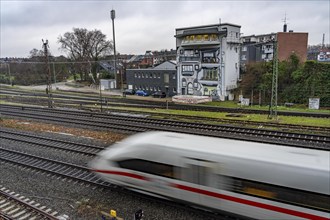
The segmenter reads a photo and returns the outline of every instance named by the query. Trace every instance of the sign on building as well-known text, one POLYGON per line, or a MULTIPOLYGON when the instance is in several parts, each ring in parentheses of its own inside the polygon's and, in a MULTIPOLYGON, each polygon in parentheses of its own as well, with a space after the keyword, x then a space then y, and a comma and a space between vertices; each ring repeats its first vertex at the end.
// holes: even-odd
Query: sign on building
POLYGON ((319 109, 320 99, 321 98, 309 98, 309 109, 319 109))

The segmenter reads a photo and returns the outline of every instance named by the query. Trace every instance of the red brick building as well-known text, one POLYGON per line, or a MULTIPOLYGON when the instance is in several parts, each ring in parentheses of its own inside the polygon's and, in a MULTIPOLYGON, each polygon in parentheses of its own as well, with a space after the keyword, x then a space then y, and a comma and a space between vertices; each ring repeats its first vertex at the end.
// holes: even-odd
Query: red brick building
POLYGON ((293 53, 294 53, 299 57, 300 61, 305 62, 307 59, 307 51, 308 37, 308 33, 288 32, 278 32, 277 34, 278 50, 278 57, 279 61, 287 60, 289 56, 293 53))

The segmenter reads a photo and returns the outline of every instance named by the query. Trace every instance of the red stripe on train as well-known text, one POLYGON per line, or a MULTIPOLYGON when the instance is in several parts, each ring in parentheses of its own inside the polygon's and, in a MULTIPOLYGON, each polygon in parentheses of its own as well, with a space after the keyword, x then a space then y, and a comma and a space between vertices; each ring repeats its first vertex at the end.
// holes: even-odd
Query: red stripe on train
POLYGON ((253 201, 235 197, 217 193, 200 189, 183 185, 177 184, 172 184, 172 186, 179 189, 196 193, 205 195, 222 199, 227 200, 234 202, 252 206, 260 208, 278 212, 286 214, 304 218, 308 219, 321 220, 330 220, 327 218, 318 216, 311 214, 301 212, 284 208, 275 206, 253 201))
MULTIPOLYGON (((254 206, 255 207, 278 212, 290 215, 308 219, 319 220, 329 220, 329 218, 318 216, 311 214, 301 212, 284 208, 266 204, 249 200, 244 199, 226 195, 201 189, 196 188, 183 185, 179 184, 171 184, 172 187, 191 192, 209 196, 226 200, 246 205, 254 206)), ((108 174, 119 175, 133 178, 148 181, 150 181, 149 178, 139 175, 126 172, 119 171, 97 170, 93 170, 91 171, 108 174)))
POLYGON ((118 171, 101 170, 93 170, 91 171, 96 172, 108 174, 119 175, 133 178, 142 180, 149 181, 149 179, 141 175, 134 174, 126 172, 118 171))

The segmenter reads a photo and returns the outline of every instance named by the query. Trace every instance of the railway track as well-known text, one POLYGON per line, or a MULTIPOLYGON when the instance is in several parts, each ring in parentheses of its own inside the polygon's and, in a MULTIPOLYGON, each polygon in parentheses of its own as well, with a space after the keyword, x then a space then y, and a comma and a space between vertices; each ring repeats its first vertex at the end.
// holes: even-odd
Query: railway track
POLYGON ((43 220, 63 220, 67 219, 67 215, 61 215, 57 212, 32 200, 14 192, 0 185, 0 219, 9 220, 18 220, 16 219, 22 220, 26 219, 43 220))
MULTIPOLYGON (((246 127, 259 128, 261 127, 266 129, 270 129, 277 130, 281 129, 284 131, 289 131, 297 133, 322 134, 328 136, 330 133, 330 127, 310 126, 299 125, 278 123, 264 122, 251 121, 230 119, 216 118, 208 117, 190 116, 186 115, 163 113, 152 113, 148 112, 117 109, 113 110, 110 110, 108 114, 120 115, 136 115, 142 117, 160 118, 164 119, 184 121, 192 121, 200 123, 209 123, 207 124, 213 123, 229 125, 237 125, 246 127)), ((237 118, 237 114, 232 116, 237 118)), ((230 114, 227 116, 232 117, 230 114)))
POLYGON ((0 105, 1 106, 0 111, 3 116, 18 117, 28 119, 41 120, 51 122, 70 124, 86 127, 90 127, 94 129, 109 129, 123 131, 130 133, 155 130, 168 131, 195 134, 209 136, 261 142, 277 144, 283 144, 293 146, 313 148, 325 150, 330 150, 330 137, 322 135, 300 134, 289 132, 250 128, 239 127, 224 125, 219 125, 195 123, 170 120, 144 118, 140 117, 132 117, 116 115, 111 115, 78 111, 42 108, 11 106, 0 105))
MULTIPOLYGON (((88 95, 84 97, 80 95, 65 94, 53 93, 54 100, 56 99, 55 103, 62 103, 66 104, 71 103, 86 105, 98 105, 102 104, 104 106, 108 104, 112 106, 139 106, 139 108, 166 108, 180 110, 200 111, 219 112, 237 113, 252 114, 269 114, 269 111, 265 110, 261 110, 241 108, 232 108, 220 107, 201 105, 194 105, 176 104, 172 102, 158 101, 129 99, 127 98, 113 98, 109 96, 103 96, 102 101, 98 95, 88 95)), ((30 98, 34 99, 27 102, 33 103, 39 98, 44 99, 44 104, 47 105, 47 95, 42 92, 30 91, 7 89, 1 89, 2 96, 7 95, 9 96, 6 98, 14 99, 14 97, 19 98, 19 100, 24 101, 23 97, 30 98)), ((312 117, 329 118, 330 114, 324 113, 300 112, 282 111, 278 111, 278 115, 312 117)), ((39 100, 37 103, 41 101, 39 100)))
MULTIPOLYGON (((90 172, 88 167, 82 166, 42 157, 37 156, 14 150, 11 150, 0 147, 0 161, 7 163, 13 164, 20 167, 24 168, 28 168, 40 172, 47 174, 49 176, 54 176, 59 182, 64 180, 71 184, 84 184, 90 187, 96 187, 105 189, 110 190, 116 190, 121 193, 126 194, 133 196, 146 199, 150 201, 161 203, 169 206, 178 208, 187 209, 193 212, 199 213, 203 212, 203 216, 215 219, 219 219, 223 220, 227 219, 234 219, 238 220, 238 218, 233 218, 220 212, 214 213, 189 207, 183 204, 174 203, 170 201, 153 197, 148 195, 142 194, 122 188, 119 186, 111 184, 102 180, 93 173, 90 172)), ((84 154, 83 150, 81 153, 84 154)))
POLYGON ((47 137, 32 134, 15 130, 8 130, 2 129, 0 126, 0 140, 4 139, 7 140, 26 143, 27 144, 37 145, 44 148, 52 148, 58 150, 67 151, 69 152, 83 154, 89 156, 94 156, 100 151, 104 149, 103 147, 102 147, 80 143, 55 139, 47 137))

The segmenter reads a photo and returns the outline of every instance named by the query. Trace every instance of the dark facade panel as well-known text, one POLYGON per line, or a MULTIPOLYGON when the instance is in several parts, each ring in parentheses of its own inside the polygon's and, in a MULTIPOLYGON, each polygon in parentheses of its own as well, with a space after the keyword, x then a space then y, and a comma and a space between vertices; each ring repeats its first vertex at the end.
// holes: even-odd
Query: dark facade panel
POLYGON ((144 90, 151 94, 157 91, 166 93, 169 98, 177 94, 176 86, 177 88, 177 75, 176 77, 177 72, 176 70, 148 69, 128 69, 126 72, 127 81, 127 85, 131 87, 136 90, 144 90))

